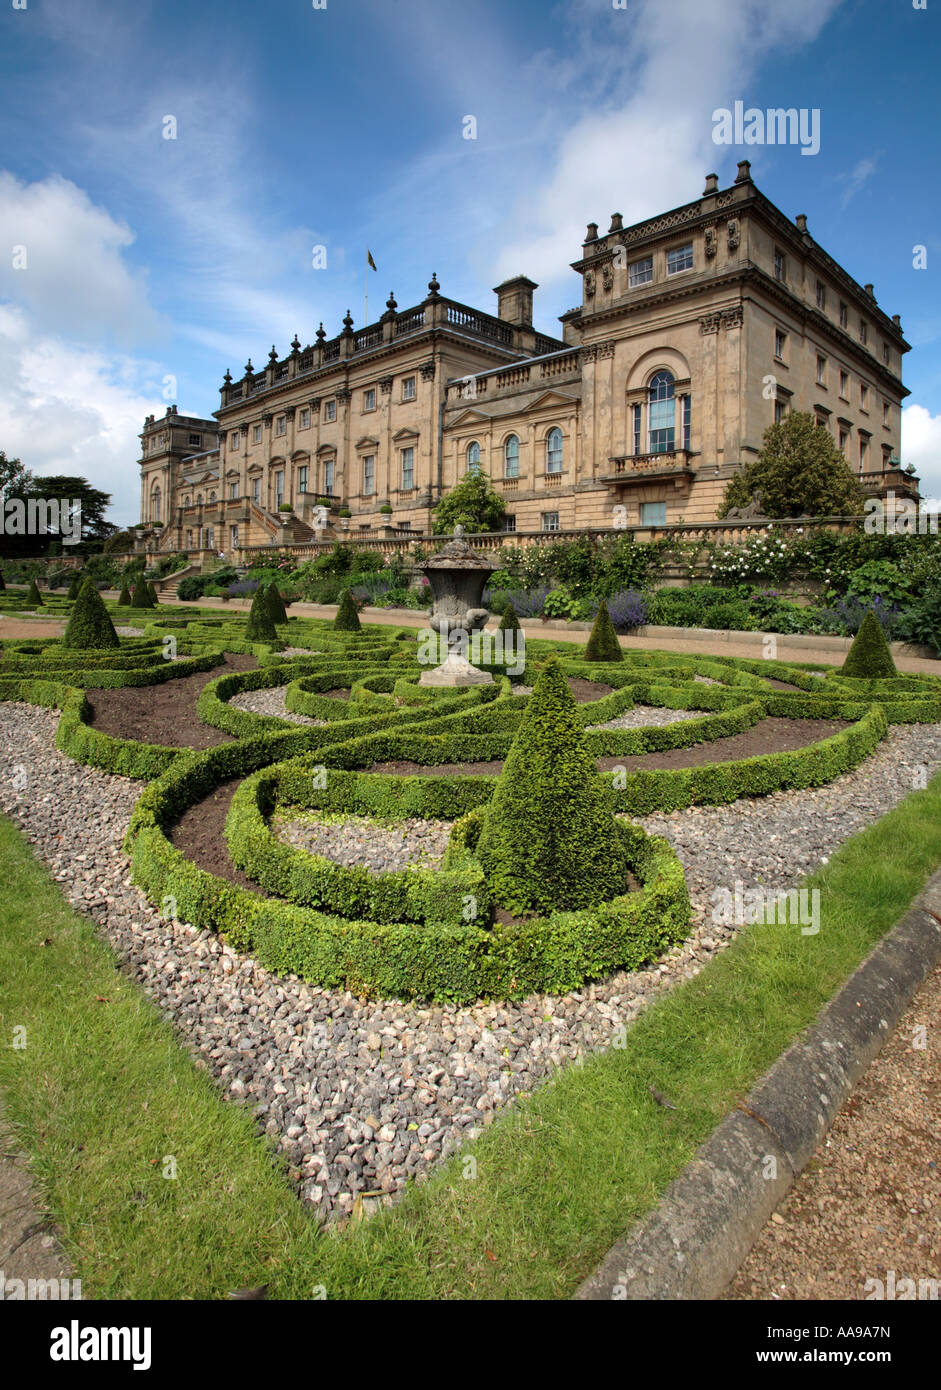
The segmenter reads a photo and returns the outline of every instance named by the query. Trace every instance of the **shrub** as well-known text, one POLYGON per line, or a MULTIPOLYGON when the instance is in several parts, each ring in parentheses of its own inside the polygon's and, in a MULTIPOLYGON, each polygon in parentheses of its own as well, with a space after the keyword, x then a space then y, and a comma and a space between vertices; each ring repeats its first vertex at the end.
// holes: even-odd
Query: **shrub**
POLYGON ((611 620, 606 603, 602 600, 585 651, 585 660, 591 662, 622 662, 623 652, 618 641, 617 634, 611 620))
POLYGON ((191 602, 201 597, 203 593, 204 583, 204 577, 197 575, 186 576, 177 583, 177 597, 183 602, 191 602))
POLYGON ((45 606, 34 577, 30 582, 24 601, 25 606, 30 607, 45 606))
POLYGON ((648 602, 645 595, 633 589, 628 589, 615 594, 606 600, 610 618, 617 633, 629 632, 648 623, 648 602))
POLYGON ((361 624, 351 592, 348 588, 343 590, 338 610, 333 625, 334 629, 340 631, 356 632, 361 631, 361 624))
POLYGON ((841 669, 843 675, 863 679, 873 679, 893 677, 898 674, 882 628, 871 611, 865 617, 841 669))
POLYGON ((82 584, 68 621, 61 645, 72 650, 119 648, 119 639, 104 603, 93 581, 87 578, 82 584))
POLYGON ((561 619, 572 621, 584 621, 590 614, 591 608, 588 600, 576 598, 566 587, 561 586, 548 593, 545 599, 543 608, 544 616, 548 618, 561 619))
POLYGON ((923 589, 917 602, 908 606, 899 616, 898 635, 906 640, 925 644, 931 647, 941 655, 941 582, 936 581, 923 589))
POLYGON ((141 575, 134 584, 131 602, 131 607, 138 609, 148 609, 154 606, 148 587, 141 575))
POLYGON ((159 597, 155 586, 153 582, 147 582, 147 591, 150 598, 152 607, 156 607, 159 601, 159 597))
POLYGON ((285 604, 277 584, 273 581, 267 588, 268 604, 275 624, 285 623, 288 619, 285 604))
POLYGON ((503 631, 510 630, 519 631, 520 625, 518 617, 512 601, 508 601, 502 615, 499 625, 499 630, 503 631))
POLYGON ((624 892, 627 860, 612 811, 610 795, 598 773, 584 734, 575 701, 556 658, 551 658, 540 674, 488 806, 477 850, 495 900, 516 914, 560 908, 571 910, 592 906, 624 892))
MULTIPOLYGON (((229 598, 237 598, 252 596, 259 587, 259 581, 254 579, 243 579, 230 584, 227 591, 229 598)), ((180 586, 188 581, 182 580, 180 586)))
POLYGON ((82 576, 76 571, 72 577, 69 584, 66 597, 69 601, 74 601, 78 598, 80 590, 82 586, 82 576))
POLYGON ((246 642, 277 642, 277 634, 267 589, 260 585, 254 594, 244 635, 246 642))
POLYGON ((131 594, 127 586, 126 582, 122 582, 117 604, 122 607, 130 607, 132 602, 131 594))
POLYGON ((0 571, 0 592, 4 592, 6 589, 6 585, 4 576, 2 571, 0 571))

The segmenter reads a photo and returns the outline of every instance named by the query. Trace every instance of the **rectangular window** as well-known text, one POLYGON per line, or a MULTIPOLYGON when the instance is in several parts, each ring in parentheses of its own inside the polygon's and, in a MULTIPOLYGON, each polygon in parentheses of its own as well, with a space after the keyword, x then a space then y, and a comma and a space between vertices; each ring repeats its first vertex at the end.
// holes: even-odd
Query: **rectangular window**
POLYGON ((864 410, 868 410, 869 402, 869 389, 867 385, 861 383, 860 388, 860 407, 864 410))
POLYGON ((516 515, 505 514, 502 521, 502 530, 506 532, 516 532, 516 515))
POLYGON ((682 422, 683 444, 684 450, 689 451, 691 447, 691 397, 687 395, 682 398, 682 422))
POLYGON ((845 330, 848 326, 848 307, 846 303, 841 301, 839 307, 839 323, 841 328, 845 330))
POLYGON ((816 303, 818 308, 822 310, 826 310, 826 288, 823 282, 818 280, 816 284, 816 303))
POLYGON ((239 544, 239 529, 237 524, 230 525, 230 543, 232 548, 237 548, 239 544))
POLYGON ((252 480, 252 500, 257 503, 260 502, 260 493, 261 481, 259 477, 252 480))
POLYGON ((280 436, 286 434, 286 417, 283 415, 279 415, 276 420, 276 434, 280 436))
POLYGON ((689 244, 667 251, 667 274, 672 275, 693 268, 693 244, 689 244))
POLYGON ((239 432, 235 431, 230 436, 230 448, 234 449, 238 449, 240 439, 239 432))
POLYGON ((640 504, 640 521, 642 525, 657 526, 666 524, 666 501, 648 502, 640 504))
POLYGON ((284 474, 282 470, 275 473, 275 485, 276 505, 280 506, 284 499, 284 474))
POLYGON ((257 444, 261 442, 262 436, 262 429, 261 425, 254 425, 252 433, 253 443, 257 444))
POLYGON ((411 524, 410 520, 402 520, 397 523, 398 530, 407 531, 411 530, 411 524))
POLYGON ((197 448, 201 447, 202 440, 200 434, 189 434, 189 445, 197 448))
POLYGON ((868 437, 864 435, 860 435, 859 442, 859 467, 860 471, 865 471, 869 458, 869 441, 868 437))
POLYGON ((324 403, 324 420, 327 422, 332 422, 336 420, 336 400, 329 400, 324 403))
POLYGON ((193 530, 187 530, 186 535, 186 544, 188 549, 193 548, 193 530))
POLYGON ((634 288, 653 282, 653 257, 648 257, 633 263, 629 266, 629 287, 634 288))
POLYGON ((890 408, 889 403, 883 401, 883 423, 887 428, 890 424, 890 408))
POLYGON ((402 380, 402 401, 414 399, 416 394, 416 379, 413 375, 402 380))
POLYGON ((363 494, 368 496, 373 494, 375 490, 375 458, 372 454, 363 457, 362 490, 363 494))
POLYGON ((212 526, 205 528, 205 548, 212 550, 215 548, 214 543, 214 528, 212 526))
POLYGON ((845 454, 849 439, 849 431, 845 428, 841 427, 839 431, 839 447, 841 452, 845 454))
POLYGON ((883 360, 886 365, 890 365, 891 359, 890 349, 888 343, 883 343, 883 360))
POLYGON ((774 407, 774 423, 780 423, 785 419, 787 412, 786 402, 781 400, 775 400, 774 407))
POLYGON ((298 468, 298 490, 299 494, 306 494, 308 489, 308 483, 309 469, 307 465, 298 468))
POLYGON ((363 398, 363 412, 369 412, 374 411, 376 407, 376 395, 374 387, 364 391, 363 398))
POLYGON ((818 355, 816 361, 816 376, 817 384, 821 385, 825 385, 827 360, 825 357, 818 355))
POLYGON ((229 496, 230 500, 237 500, 239 493, 239 485, 237 481, 229 483, 229 496))
POLYGON ((401 455, 401 486, 402 490, 411 490, 414 486, 414 447, 402 448, 401 455))
POLYGON ((840 394, 843 399, 848 399, 849 387, 849 373, 844 370, 840 370, 840 394))
POLYGON ((866 345, 868 341, 868 326, 865 321, 860 320, 859 339, 861 345, 866 345))
POLYGON ((774 249, 774 275, 775 279, 782 283, 786 281, 786 258, 783 252, 776 248, 774 249))
POLYGON ((310 408, 304 408, 300 410, 299 429, 307 429, 310 425, 310 408))
POLYGON ((541 514, 542 532, 555 532, 559 530, 559 514, 556 510, 552 512, 544 512, 541 514))
POLYGON ((672 396, 661 400, 651 400, 648 407, 649 441, 648 453, 661 453, 672 452, 675 446, 675 400, 672 396))
POLYGON ((642 451, 642 408, 640 404, 636 404, 632 407, 633 445, 633 453, 638 456, 642 451))
POLYGON ((783 360, 787 339, 787 334, 780 330, 775 330, 774 353, 776 359, 783 360))
POLYGON ((334 490, 335 458, 328 458, 324 464, 324 493, 329 496, 333 494, 334 490))

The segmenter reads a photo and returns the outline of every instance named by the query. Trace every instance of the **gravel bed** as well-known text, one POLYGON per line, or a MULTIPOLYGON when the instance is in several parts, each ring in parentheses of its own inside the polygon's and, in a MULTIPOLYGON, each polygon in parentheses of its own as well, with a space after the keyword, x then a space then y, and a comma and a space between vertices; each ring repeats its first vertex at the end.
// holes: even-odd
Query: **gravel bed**
POLYGON ((865 766, 819 792, 792 792, 726 807, 645 818, 646 826, 666 832, 687 864, 698 921, 689 940, 649 970, 617 975, 561 998, 537 996, 512 1004, 491 1003, 464 1008, 363 1000, 272 974, 191 925, 163 919, 131 882, 121 842, 142 784, 76 764, 53 747, 57 713, 22 704, 1 703, 0 807, 23 829, 71 901, 96 921, 125 964, 231 1099, 243 1100, 287 1156, 292 1180, 319 1220, 331 1221, 349 1214, 357 1191, 384 1193, 363 1203, 369 1213, 489 1123, 496 1110, 587 1050, 607 1048, 656 993, 697 972, 734 934, 735 929, 706 922, 711 885, 737 877, 786 885, 856 828, 891 808, 911 790, 916 770, 941 764, 941 726, 897 728, 865 766))
POLYGON ((639 705, 604 723, 587 726, 589 731, 634 729, 668 725, 703 717, 706 711, 679 710, 663 707, 639 705))
POLYGON ((116 626, 115 631, 119 636, 134 637, 145 635, 143 628, 125 625, 116 626))
POLYGON ((242 692, 230 698, 227 703, 234 708, 259 715, 275 716, 294 723, 306 725, 324 726, 329 722, 299 713, 288 711, 285 705, 285 697, 286 685, 242 692))
POLYGON ((410 818, 388 825, 367 817, 349 816, 335 822, 275 816, 271 826, 280 838, 303 850, 316 853, 346 866, 362 865, 374 872, 388 872, 416 865, 430 868, 439 862, 447 846, 451 828, 449 822, 410 818))

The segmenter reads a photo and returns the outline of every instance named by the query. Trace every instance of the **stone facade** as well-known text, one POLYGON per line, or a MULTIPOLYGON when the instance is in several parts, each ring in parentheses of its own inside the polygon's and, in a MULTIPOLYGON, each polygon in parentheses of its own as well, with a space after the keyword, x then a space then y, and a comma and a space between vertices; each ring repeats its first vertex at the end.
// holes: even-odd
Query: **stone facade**
POLYGON ((168 414, 146 422, 142 437, 142 522, 163 522, 158 549, 222 549, 310 540, 326 521, 327 534, 373 537, 398 531, 430 532, 431 508, 471 468, 484 470, 507 499, 511 528, 519 532, 693 523, 713 520, 729 477, 759 450, 764 429, 788 410, 811 411, 838 442, 868 491, 917 497, 917 482, 898 466, 904 339, 899 321, 879 309, 871 285, 860 286, 812 239, 802 214, 793 223, 755 188, 747 161, 725 191, 710 174, 701 199, 627 229, 617 213, 604 235, 593 222, 573 268, 582 281, 582 303, 562 316, 563 339, 537 334, 532 323, 533 282, 521 275, 498 286, 495 317, 443 297, 435 276, 422 304, 401 312, 391 296, 380 322, 356 331, 348 314, 341 333, 329 342, 321 324, 315 344, 302 349, 297 337, 283 360, 273 347, 264 371, 248 365, 238 382, 227 372, 214 420, 168 414))

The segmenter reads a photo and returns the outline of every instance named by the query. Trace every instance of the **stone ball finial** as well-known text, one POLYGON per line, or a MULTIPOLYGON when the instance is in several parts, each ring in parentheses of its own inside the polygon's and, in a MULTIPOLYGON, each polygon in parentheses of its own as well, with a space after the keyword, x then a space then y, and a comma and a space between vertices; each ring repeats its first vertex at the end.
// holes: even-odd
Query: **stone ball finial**
POLYGON ((274 344, 269 353, 269 361, 273 363, 277 362, 278 358, 277 350, 274 344))
POLYGON ((429 295, 433 298, 437 296, 440 289, 440 285, 437 279, 436 273, 433 271, 431 279, 428 284, 429 295))
POLYGON ((465 535, 465 527, 459 523, 454 526, 453 534, 456 539, 462 539, 465 535))
POLYGON ((326 339, 326 333, 324 329, 322 321, 321 321, 315 336, 321 344, 326 339))

